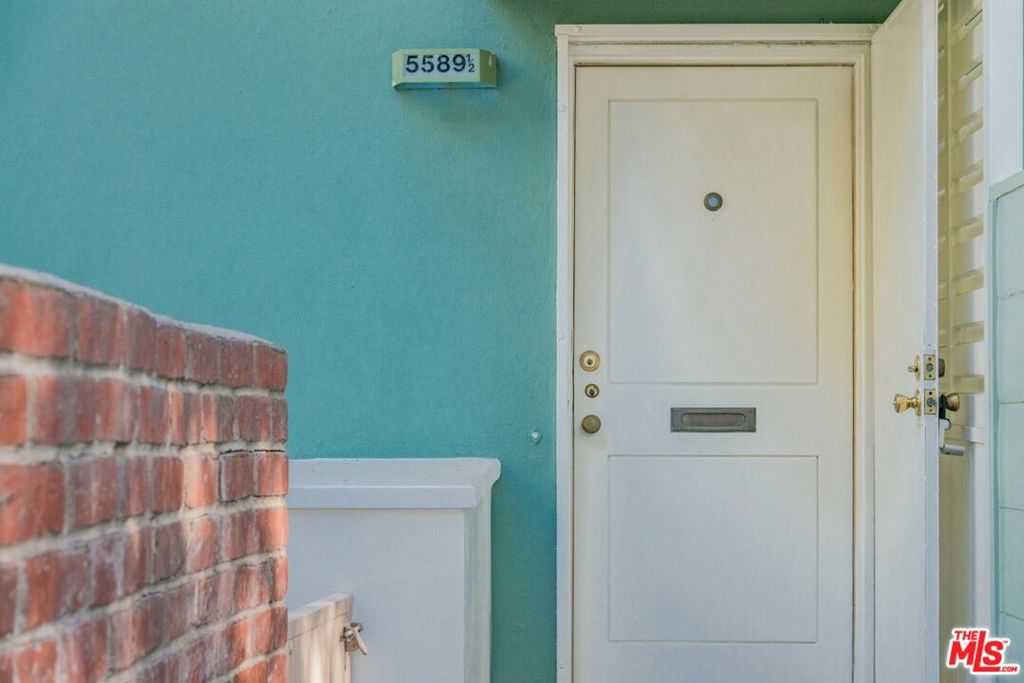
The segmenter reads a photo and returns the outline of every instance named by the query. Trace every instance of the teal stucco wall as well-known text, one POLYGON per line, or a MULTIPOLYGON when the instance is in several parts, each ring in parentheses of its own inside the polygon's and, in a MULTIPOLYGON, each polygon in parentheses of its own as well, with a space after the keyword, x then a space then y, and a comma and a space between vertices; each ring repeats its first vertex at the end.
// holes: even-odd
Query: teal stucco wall
POLYGON ((995 365, 994 388, 995 399, 996 507, 996 553, 998 634, 1011 639, 1011 662, 1024 664, 1024 561, 1024 356, 1021 352, 1021 341, 1024 337, 1024 272, 1019 265, 1024 249, 1024 173, 1000 184, 995 206, 994 225, 995 282, 994 287, 995 331, 995 365))
POLYGON ((897 0, 357 0, 51 3, 0 1, 0 261, 49 271, 177 317, 253 332, 290 349, 291 454, 295 457, 484 455, 501 458, 504 470, 494 495, 493 680, 497 683, 549 683, 555 673, 554 290, 555 46, 552 30, 555 23, 730 22, 872 22, 884 19, 897 0), (389 85, 389 54, 407 47, 483 47, 498 54, 500 87, 494 91, 394 92, 389 85), (535 445, 529 435, 536 427, 544 437, 535 445))

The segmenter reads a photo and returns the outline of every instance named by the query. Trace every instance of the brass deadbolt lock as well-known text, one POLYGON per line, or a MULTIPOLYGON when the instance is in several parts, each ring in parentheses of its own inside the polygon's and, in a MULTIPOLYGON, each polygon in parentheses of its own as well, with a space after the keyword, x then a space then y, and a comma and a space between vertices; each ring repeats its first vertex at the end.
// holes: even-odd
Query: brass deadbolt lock
POLYGON ((585 385, 584 391, 585 395, 590 398, 594 398, 598 396, 600 392, 598 385, 592 383, 585 385))
POLYGON ((589 434, 593 434, 599 431, 602 424, 599 417, 591 414, 584 417, 581 422, 581 427, 584 432, 589 434))
POLYGON ((912 408, 917 415, 921 415, 921 402, 920 391, 915 391, 913 396, 909 396, 902 394, 896 394, 894 398, 893 405, 896 413, 902 413, 912 408))
POLYGON ((598 353, 592 350, 588 350, 581 354, 579 360, 580 367, 585 371, 592 372, 596 370, 600 365, 601 359, 598 353))
MULTIPOLYGON (((937 377, 944 377, 946 372, 944 358, 938 358, 933 354, 926 354, 924 358, 924 374, 926 380, 933 380, 937 377)), ((920 356, 915 356, 913 363, 906 369, 918 379, 921 378, 922 369, 920 356)))

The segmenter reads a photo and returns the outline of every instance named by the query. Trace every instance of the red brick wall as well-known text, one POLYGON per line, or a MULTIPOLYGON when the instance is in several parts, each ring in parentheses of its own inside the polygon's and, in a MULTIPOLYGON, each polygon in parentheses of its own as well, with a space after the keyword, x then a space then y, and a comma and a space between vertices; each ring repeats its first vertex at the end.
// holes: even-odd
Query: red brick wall
POLYGON ((51 681, 221 682, 285 681, 287 617, 282 601, 287 585, 285 493, 287 482, 285 387, 288 361, 282 349, 249 337, 157 317, 140 308, 28 271, 0 269, 0 683, 44 683, 51 681))

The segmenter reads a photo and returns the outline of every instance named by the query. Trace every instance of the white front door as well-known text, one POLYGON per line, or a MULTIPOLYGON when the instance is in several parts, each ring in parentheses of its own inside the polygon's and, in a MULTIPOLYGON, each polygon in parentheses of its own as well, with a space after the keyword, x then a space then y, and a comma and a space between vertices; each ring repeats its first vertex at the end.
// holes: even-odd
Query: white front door
POLYGON ((634 682, 824 683, 850 681, 853 663, 854 187, 852 69, 844 66, 600 67, 579 67, 576 82, 574 341, 574 679, 579 683, 634 682))

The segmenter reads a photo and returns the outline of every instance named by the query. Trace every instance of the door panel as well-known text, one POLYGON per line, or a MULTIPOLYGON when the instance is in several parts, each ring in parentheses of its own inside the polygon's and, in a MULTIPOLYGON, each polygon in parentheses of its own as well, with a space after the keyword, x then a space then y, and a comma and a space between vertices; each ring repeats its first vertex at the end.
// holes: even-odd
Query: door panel
POLYGON ((806 67, 581 67, 577 79, 574 352, 597 351, 601 362, 575 371, 574 500, 574 676, 583 683, 689 681, 850 681, 852 668, 853 386, 853 113, 851 68, 838 66, 806 67), (681 431, 671 408, 750 408, 752 431, 681 431), (601 417, 600 431, 586 434, 578 425, 588 413, 601 417), (710 191, 722 195, 722 208, 710 211, 703 201, 710 191))
POLYGON ((817 458, 812 456, 659 457, 611 456, 609 470, 610 543, 610 641, 741 642, 814 642, 817 637, 817 458), (758 560, 757 581, 748 581, 736 569, 754 557, 758 560), (756 505, 750 505, 752 491, 757 491, 756 505))
POLYGON ((937 140, 936 9, 934 0, 905 0, 875 35, 872 45, 872 195, 874 360, 875 626, 875 676, 878 683, 929 682, 938 680, 938 468, 937 415, 893 412, 893 395, 938 390, 937 380, 918 379, 906 369, 917 355, 937 353, 937 140))
POLYGON ((817 292, 817 192, 807 190, 817 185, 817 107, 814 99, 777 99, 746 100, 610 101, 610 170, 609 187, 611 282, 610 356, 613 382, 815 382, 817 366, 817 301, 815 296, 792 296, 792 292, 817 292), (730 188, 721 210, 709 212, 702 203, 705 193, 730 188), (765 169, 736 162, 748 158, 771 160, 786 173, 765 173, 765 169), (711 328, 691 312, 696 308, 715 312, 716 324, 711 328), (736 296, 738 283, 755 282, 759 285, 736 296), (750 344, 749 330, 764 330, 757 344, 750 344), (637 296, 638 291, 661 296, 637 296))

